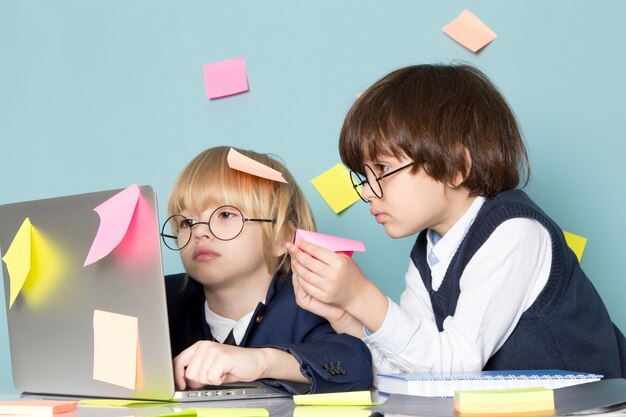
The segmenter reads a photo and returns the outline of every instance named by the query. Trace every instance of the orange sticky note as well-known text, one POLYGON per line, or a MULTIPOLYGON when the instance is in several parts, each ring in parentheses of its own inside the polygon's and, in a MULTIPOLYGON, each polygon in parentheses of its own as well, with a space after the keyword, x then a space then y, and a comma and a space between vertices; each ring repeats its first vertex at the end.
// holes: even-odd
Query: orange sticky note
POLYGON ((459 16, 443 28, 443 32, 462 45, 473 52, 477 52, 485 46, 494 40, 497 36, 494 32, 469 10, 465 9, 459 16))
POLYGON ((140 189, 135 183, 104 202, 93 210, 98 213, 100 220, 100 225, 89 252, 84 262, 84 266, 94 263, 106 256, 118 246, 126 234, 130 225, 140 194, 140 189))
POLYGON ((135 390, 136 385, 138 344, 138 319, 134 317, 95 309, 93 317, 94 339, 94 358, 93 379, 135 390))
POLYGON ((213 99, 232 95, 248 91, 248 83, 245 63, 243 57, 238 57, 227 60, 209 64, 203 66, 206 94, 209 99, 213 99))
POLYGON ((0 415, 17 415, 40 416, 52 416, 56 414, 63 413, 75 410, 77 407, 77 401, 67 400, 35 400, 33 401, 22 400, 18 401, 0 401, 0 415))
POLYGON ((7 266, 10 282, 10 294, 9 307, 10 309, 21 290, 29 274, 31 266, 31 233, 32 227, 29 218, 26 218, 18 230, 4 257, 2 258, 7 266))
POLYGON ((355 191, 352 184, 348 170, 340 162, 338 164, 311 180, 311 182, 334 212, 337 214, 344 210, 359 200, 359 196, 355 191))
POLYGON ((227 156, 227 161, 230 168, 250 174, 259 177, 279 182, 287 183, 282 174, 278 171, 267 166, 244 155, 232 148, 231 148, 227 156))

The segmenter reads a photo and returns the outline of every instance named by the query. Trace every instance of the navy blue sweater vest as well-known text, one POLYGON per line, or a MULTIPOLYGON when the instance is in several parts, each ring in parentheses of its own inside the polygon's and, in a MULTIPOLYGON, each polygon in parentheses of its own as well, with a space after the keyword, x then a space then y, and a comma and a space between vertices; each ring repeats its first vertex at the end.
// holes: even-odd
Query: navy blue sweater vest
POLYGON ((441 332, 445 318, 454 315, 460 292, 459 282, 464 269, 476 252, 500 224, 512 218, 528 218, 536 220, 548 230, 552 241, 552 263, 548 281, 536 300, 523 315, 507 341, 486 363, 484 370, 513 369, 560 369, 602 374, 607 378, 626 377, 626 340, 620 331, 614 326, 602 301, 592 284, 580 267, 575 255, 568 247, 561 229, 521 190, 511 190, 486 200, 456 252, 437 291, 433 291, 431 273, 426 258, 426 231, 420 233, 411 253, 411 258, 429 291, 437 325, 441 332))

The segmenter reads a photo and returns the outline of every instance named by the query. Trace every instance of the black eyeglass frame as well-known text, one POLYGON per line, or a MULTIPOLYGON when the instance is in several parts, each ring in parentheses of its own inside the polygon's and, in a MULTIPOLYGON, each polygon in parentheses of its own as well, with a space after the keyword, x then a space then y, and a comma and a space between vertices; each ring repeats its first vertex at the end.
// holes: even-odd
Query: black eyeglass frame
POLYGON ((361 192, 359 192, 358 187, 364 187, 365 184, 368 184, 374 195, 378 198, 383 198, 383 189, 380 180, 388 177, 398 172, 414 165, 416 162, 411 162, 393 170, 385 173, 377 177, 373 169, 369 165, 365 164, 363 169, 369 169, 374 175, 377 184, 380 191, 380 196, 376 191, 371 185, 367 178, 367 174, 364 174, 365 179, 360 174, 355 171, 351 170, 350 172, 350 176, 353 188, 361 200, 366 203, 370 202, 364 198, 361 192), (357 183, 355 183, 354 178, 357 177, 360 181, 357 183))
POLYGON ((195 226, 201 224, 206 224, 213 236, 217 239, 223 241, 229 241, 238 237, 242 232, 246 222, 260 222, 275 223, 277 219, 244 218, 242 211, 231 205, 224 205, 215 209, 211 214, 209 221, 203 222, 188 218, 181 214, 175 214, 170 216, 163 224, 160 235, 165 246, 170 250, 179 251, 185 248, 191 240, 193 233, 191 233, 191 229, 195 226), (241 215, 242 221, 241 230, 233 237, 226 240, 215 235, 211 227, 210 222, 215 213, 224 208, 231 208, 237 211, 241 215), (178 236, 176 236, 166 233, 165 229, 171 219, 176 217, 181 217, 191 222, 189 224, 190 232, 188 241, 182 246, 174 248, 168 244, 166 238, 172 239, 178 242, 178 236))

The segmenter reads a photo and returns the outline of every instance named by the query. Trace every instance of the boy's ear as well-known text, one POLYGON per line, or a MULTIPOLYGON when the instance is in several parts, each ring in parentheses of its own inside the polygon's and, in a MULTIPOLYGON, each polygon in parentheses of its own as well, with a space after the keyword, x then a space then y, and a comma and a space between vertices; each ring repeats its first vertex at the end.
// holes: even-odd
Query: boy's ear
POLYGON ((454 188, 459 187, 466 180, 469 175, 471 171, 472 164, 472 160, 471 155, 467 147, 463 147, 464 151, 466 172, 457 172, 455 176, 451 180, 449 185, 454 188))
POLYGON ((273 255, 278 258, 283 256, 286 252, 287 250, 284 244, 288 241, 293 241, 293 233, 289 233, 285 232, 283 232, 281 237, 275 241, 273 249, 273 255))

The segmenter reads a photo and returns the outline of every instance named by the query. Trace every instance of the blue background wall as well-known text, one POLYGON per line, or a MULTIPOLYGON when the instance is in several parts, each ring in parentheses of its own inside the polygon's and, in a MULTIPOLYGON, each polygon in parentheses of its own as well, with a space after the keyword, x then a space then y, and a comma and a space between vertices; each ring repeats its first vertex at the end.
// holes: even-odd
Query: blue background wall
MULTIPOLYGON (((617 0, 519 1, 328 0, 202 1, 170 2, 129 0, 97 1, 3 1, 0 9, 0 204, 121 187, 134 183, 153 185, 160 197, 161 217, 164 221, 165 201, 175 176, 190 159, 206 147, 224 144, 278 154, 285 160, 305 190, 316 215, 320 231, 365 241, 368 252, 354 256, 369 276, 394 299, 400 296, 412 238, 392 241, 372 219, 365 204, 356 204, 337 217, 308 181, 338 162, 337 139, 342 120, 356 94, 390 70, 416 63, 467 61, 484 70, 500 88, 517 114, 527 142, 533 171, 527 191, 564 229, 589 238, 582 264, 605 300, 616 322, 626 330, 623 238, 626 232, 623 158, 626 83, 623 79, 626 3, 617 0), (205 98, 201 65, 238 56, 246 58, 250 92, 213 102, 205 98), (440 29, 465 8, 469 8, 498 34, 497 40, 475 55, 444 35, 440 29)), ((12 386, 5 309, 0 309, 0 386, 12 386)), ((176 255, 167 252, 164 260, 167 273, 181 270, 176 255)))

